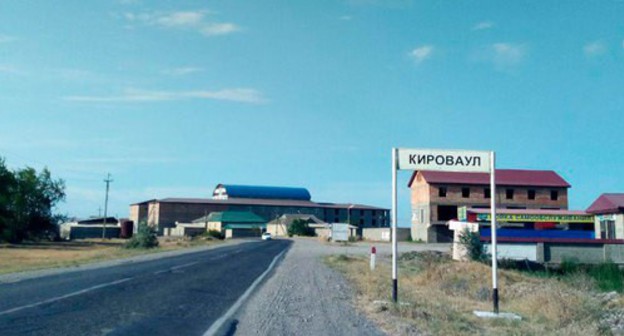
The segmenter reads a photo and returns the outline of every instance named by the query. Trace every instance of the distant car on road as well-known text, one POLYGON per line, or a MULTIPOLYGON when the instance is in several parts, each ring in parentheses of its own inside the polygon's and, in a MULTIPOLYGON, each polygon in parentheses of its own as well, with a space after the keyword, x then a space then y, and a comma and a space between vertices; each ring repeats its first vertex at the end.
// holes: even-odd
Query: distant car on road
POLYGON ((263 233, 261 237, 263 241, 264 240, 271 240, 272 238, 272 237, 271 233, 267 232, 263 233))

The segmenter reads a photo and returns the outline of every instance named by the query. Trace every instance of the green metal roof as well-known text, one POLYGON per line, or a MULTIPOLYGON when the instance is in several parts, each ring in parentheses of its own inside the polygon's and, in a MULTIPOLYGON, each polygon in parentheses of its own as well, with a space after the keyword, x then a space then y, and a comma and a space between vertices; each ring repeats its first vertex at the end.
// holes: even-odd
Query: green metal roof
POLYGON ((264 229, 266 228, 266 224, 228 224, 223 227, 225 229, 264 229))
POLYGON ((211 213, 208 217, 208 222, 220 222, 224 224, 261 224, 265 224, 266 222, 263 218, 251 212, 235 211, 226 211, 224 212, 215 212, 211 213))

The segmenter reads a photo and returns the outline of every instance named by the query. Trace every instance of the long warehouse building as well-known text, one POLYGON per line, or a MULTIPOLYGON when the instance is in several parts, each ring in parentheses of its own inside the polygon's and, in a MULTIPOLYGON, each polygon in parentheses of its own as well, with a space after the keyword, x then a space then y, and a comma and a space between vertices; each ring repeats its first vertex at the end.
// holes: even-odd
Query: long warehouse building
POLYGON ((218 184, 214 190, 212 198, 174 198, 154 199, 130 205, 130 219, 137 223, 143 221, 158 229, 158 233, 162 235, 165 228, 175 227, 175 222, 189 222, 213 212, 234 211, 249 211, 263 218, 268 222, 286 214, 306 214, 313 215, 326 222, 341 222, 350 223, 358 227, 358 234, 365 227, 389 227, 389 210, 373 206, 347 203, 325 203, 312 201, 309 191, 303 188, 256 186, 218 184))

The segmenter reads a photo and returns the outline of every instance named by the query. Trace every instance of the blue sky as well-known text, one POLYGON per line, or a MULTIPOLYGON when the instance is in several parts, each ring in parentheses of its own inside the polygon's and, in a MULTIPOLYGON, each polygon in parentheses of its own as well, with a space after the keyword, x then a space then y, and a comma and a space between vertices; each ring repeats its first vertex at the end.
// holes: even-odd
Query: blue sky
MULTIPOLYGON (((76 216, 95 215, 103 204, 105 173, 112 173, 110 213, 127 217, 129 203, 172 196, 208 197, 217 183, 306 186, 316 201, 353 202, 390 206, 390 149, 394 147, 455 148, 495 150, 500 168, 554 169, 572 184, 570 208, 584 209, 602 192, 624 192, 622 135, 624 112, 624 1, 517 1, 513 2, 487 1, 336 0, 314 1, 146 1, 134 0, 80 1, 0 1, 0 153, 11 167, 49 167, 54 175, 67 181, 67 200, 58 210, 76 216)), ((409 220, 408 172, 401 172, 400 220, 409 220)))

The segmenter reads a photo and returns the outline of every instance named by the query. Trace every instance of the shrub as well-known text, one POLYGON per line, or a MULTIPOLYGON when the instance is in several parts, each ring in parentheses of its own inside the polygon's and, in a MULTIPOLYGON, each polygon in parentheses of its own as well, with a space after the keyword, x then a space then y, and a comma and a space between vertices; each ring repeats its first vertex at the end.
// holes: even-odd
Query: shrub
POLYGON ((469 259, 473 261, 486 261, 487 257, 484 246, 480 239, 480 236, 478 232, 472 232, 466 229, 459 235, 459 244, 465 248, 467 252, 469 259))
POLYGON ((349 242, 357 242, 362 240, 363 239, 359 236, 349 236, 348 239, 349 242))
POLYGON ((288 228, 287 233, 289 237, 296 236, 315 236, 315 233, 313 229, 309 227, 308 223, 304 220, 300 219, 295 219, 288 228))
POLYGON ((131 249, 142 248, 146 249, 149 248, 154 248, 158 246, 158 242, 156 230, 150 226, 145 222, 140 222, 138 226, 138 232, 126 243, 125 248, 133 248, 131 249))
POLYGON ((225 239, 225 236, 221 231, 217 230, 208 230, 205 234, 204 232, 204 236, 222 240, 225 239))

